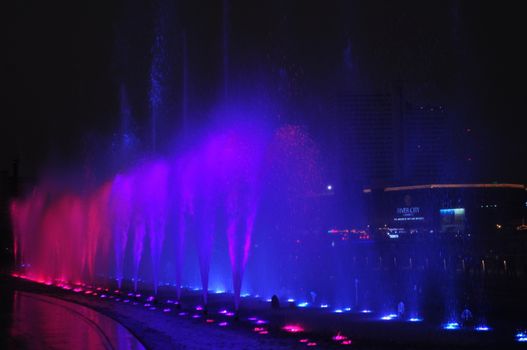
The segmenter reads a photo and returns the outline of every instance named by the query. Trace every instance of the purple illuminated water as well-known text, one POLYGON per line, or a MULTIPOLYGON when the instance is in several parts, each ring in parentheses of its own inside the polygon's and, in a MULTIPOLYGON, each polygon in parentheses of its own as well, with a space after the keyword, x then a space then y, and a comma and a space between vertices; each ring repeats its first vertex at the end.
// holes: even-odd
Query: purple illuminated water
MULTIPOLYGON (((183 284, 196 283, 194 264, 188 257, 197 255, 203 300, 207 306, 211 267, 216 256, 226 255, 230 263, 231 275, 214 276, 214 281, 224 280, 223 286, 232 285, 235 309, 239 309, 244 273, 251 254, 252 238, 263 193, 274 190, 274 182, 269 177, 269 169, 279 171, 287 169, 284 164, 276 165, 276 159, 281 159, 277 152, 289 151, 283 144, 284 131, 294 138, 296 131, 282 129, 273 134, 270 129, 236 125, 232 127, 213 131, 180 154, 164 158, 157 157, 144 160, 117 174, 93 191, 72 188, 48 187, 44 184, 39 185, 31 195, 13 202, 11 208, 17 244, 17 261, 28 263, 27 274, 35 277, 68 281, 92 281, 96 274, 113 275, 120 288, 124 278, 132 279, 136 290, 140 279, 150 282, 156 293, 162 278, 173 278, 179 300, 183 284)), ((304 178, 310 169, 304 169, 304 178)))

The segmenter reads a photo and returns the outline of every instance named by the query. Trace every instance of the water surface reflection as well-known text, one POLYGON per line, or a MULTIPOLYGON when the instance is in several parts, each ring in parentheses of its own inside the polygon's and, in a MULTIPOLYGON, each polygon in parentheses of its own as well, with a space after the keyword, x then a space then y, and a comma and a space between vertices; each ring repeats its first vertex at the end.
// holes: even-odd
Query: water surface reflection
MULTIPOLYGON (((7 324, 8 348, 13 349, 121 349, 144 349, 141 343, 125 328, 115 321, 97 312, 86 307, 54 298, 26 292, 14 291, 14 295, 10 320, 7 324)), ((7 312, 7 308, 3 308, 3 312, 7 312)))

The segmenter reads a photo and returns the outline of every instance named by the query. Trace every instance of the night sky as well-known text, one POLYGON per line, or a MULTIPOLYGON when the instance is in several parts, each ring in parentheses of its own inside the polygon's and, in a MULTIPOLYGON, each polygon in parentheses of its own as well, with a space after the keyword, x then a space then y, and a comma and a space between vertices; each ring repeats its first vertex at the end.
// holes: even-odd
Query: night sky
MULTIPOLYGON (((460 134, 460 145, 468 139, 475 174, 485 174, 473 180, 527 182, 525 167, 527 148, 525 141, 525 65, 523 20, 519 5, 483 4, 478 1, 388 1, 264 1, 258 2, 228 1, 229 57, 233 79, 247 74, 262 75, 273 89, 279 89, 278 76, 287 71, 287 92, 283 94, 293 107, 286 111, 292 120, 298 122, 305 118, 312 124, 326 122, 306 113, 314 95, 326 107, 343 66, 351 65, 355 73, 373 85, 383 87, 402 80, 406 92, 422 101, 445 105, 457 121, 459 130, 471 129, 471 135, 460 134)), ((87 138, 109 138, 119 125, 119 87, 123 82, 131 86, 129 94, 136 124, 146 123, 145 91, 132 87, 146 85, 151 55, 151 43, 156 11, 150 1, 109 1, 13 1, 4 8, 4 58, 2 124, 0 131, 0 170, 8 169, 13 159, 20 158, 22 176, 34 177, 44 165, 58 161, 68 164, 79 164, 87 138)), ((175 35, 168 40, 180 41, 180 32, 185 32, 188 48, 190 90, 197 110, 199 95, 209 104, 220 94, 222 74, 222 21, 224 10, 222 1, 178 1, 168 7, 177 13, 169 27, 175 35)), ((181 63, 181 52, 176 50, 166 56, 174 57, 175 67, 181 63)), ((174 72, 173 80, 181 78, 174 72)))

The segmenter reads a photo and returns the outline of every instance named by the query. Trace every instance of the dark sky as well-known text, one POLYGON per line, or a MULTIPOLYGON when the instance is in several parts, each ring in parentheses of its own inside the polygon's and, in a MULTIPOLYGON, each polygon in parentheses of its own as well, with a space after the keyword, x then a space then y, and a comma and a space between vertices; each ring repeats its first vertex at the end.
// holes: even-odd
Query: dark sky
MULTIPOLYGON (((231 73, 234 80, 249 74, 263 76, 273 88, 279 89, 279 74, 287 73, 289 93, 301 111, 303 102, 313 96, 328 97, 345 64, 351 64, 358 75, 380 88, 401 79, 408 94, 424 102, 445 104, 459 122, 459 129, 471 128, 470 144, 477 172, 488 174, 485 178, 506 181, 527 181, 526 171, 525 114, 524 33, 522 13, 517 5, 474 1, 263 1, 259 2, 229 1, 229 38, 231 73)), ((130 100, 136 111, 145 111, 144 103, 156 10, 155 1, 33 1, 12 1, 4 10, 4 99, 0 132, 0 169, 7 169, 14 158, 20 158, 24 175, 33 177, 43 165, 54 160, 75 163, 89 134, 108 138, 119 126, 119 86, 124 82, 130 86, 130 100)), ((190 91, 195 96, 204 96, 210 100, 221 88, 222 60, 222 1, 202 1, 164 3, 171 11, 168 40, 175 49, 166 56, 174 58, 171 67, 176 72, 181 62, 181 33, 185 31, 188 48, 190 91)), ((136 113, 137 122, 141 123, 142 113, 136 113)), ((175 72, 173 80, 181 78, 175 72)))

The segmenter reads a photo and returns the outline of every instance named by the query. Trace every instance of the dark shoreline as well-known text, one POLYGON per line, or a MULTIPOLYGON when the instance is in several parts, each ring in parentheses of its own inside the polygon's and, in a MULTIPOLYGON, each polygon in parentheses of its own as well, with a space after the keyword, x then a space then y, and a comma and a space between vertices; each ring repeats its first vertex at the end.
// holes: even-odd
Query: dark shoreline
POLYGON ((316 310, 294 309, 285 307, 279 310, 271 310, 260 302, 245 299, 239 321, 234 321, 216 313, 222 306, 230 305, 228 295, 211 295, 210 310, 206 316, 200 312, 192 311, 191 307, 199 302, 199 294, 188 295, 183 298, 183 311, 188 312, 188 316, 183 317, 176 314, 180 311, 172 307, 170 312, 165 313, 161 310, 167 306, 163 303, 155 304, 157 310, 151 311, 141 303, 134 305, 116 301, 119 295, 105 299, 74 292, 21 279, 3 275, 0 279, 3 292, 18 290, 47 295, 88 307, 109 317, 120 323, 142 342, 149 349, 268 349, 305 348, 307 344, 298 342, 302 337, 317 343, 318 348, 343 348, 331 339, 338 331, 352 339, 354 348, 367 349, 480 349, 513 348, 523 345, 514 341, 515 328, 511 325, 505 324, 493 325, 493 330, 488 332, 477 332, 466 329, 451 331, 442 330, 439 326, 425 322, 413 324, 408 322, 394 321, 383 322, 375 318, 352 314, 335 314, 316 310), (263 325, 269 334, 261 335, 254 332, 254 324, 247 320, 252 314, 269 322, 263 325), (284 323, 296 323, 304 325, 305 333, 291 335, 280 330, 284 323), (224 319, 229 321, 229 327, 218 327, 218 323, 224 319), (200 314, 200 319, 191 319, 190 314, 200 314), (213 324, 205 323, 206 318, 213 320, 213 324))

